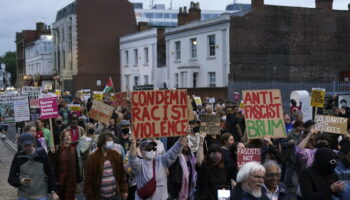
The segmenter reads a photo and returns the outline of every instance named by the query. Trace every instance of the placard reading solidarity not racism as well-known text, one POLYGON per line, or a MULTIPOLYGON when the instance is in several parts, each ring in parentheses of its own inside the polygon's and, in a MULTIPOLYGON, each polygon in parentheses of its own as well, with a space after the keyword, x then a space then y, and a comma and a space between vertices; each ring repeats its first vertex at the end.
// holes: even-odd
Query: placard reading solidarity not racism
POLYGON ((0 111, 3 123, 4 122, 14 122, 29 121, 30 119, 30 115, 28 97, 27 95, 13 94, 9 94, 11 95, 1 95, 0 98, 0 111))
POLYGON ((131 102, 132 106, 131 110, 133 133, 137 139, 142 138, 169 137, 187 135, 188 116, 187 91, 185 90, 158 90, 154 91, 134 91, 131 95, 131 102))
POLYGON ((347 118, 331 116, 327 115, 316 115, 315 118, 315 127, 318 131, 325 132, 333 133, 338 134, 345 134, 349 133, 347 131, 348 120, 347 118))
POLYGON ((255 139, 265 137, 263 136, 268 135, 272 138, 282 138, 287 136, 283 117, 283 113, 281 97, 280 90, 277 89, 273 90, 247 90, 243 91, 244 106, 244 110, 246 117, 246 121, 247 135, 249 139, 255 139))
POLYGON ((200 116, 199 114, 200 126, 200 132, 204 132, 210 135, 219 135, 220 133, 221 128, 220 125, 220 115, 205 114, 201 114, 200 116))
POLYGON ((238 148, 237 151, 237 164, 238 168, 241 168, 244 164, 252 161, 261 162, 261 150, 258 148, 238 148))
POLYGON ((49 95, 41 95, 39 100, 40 104, 40 118, 43 119, 48 119, 55 118, 59 116, 57 103, 57 99, 56 95, 52 95, 48 94, 49 95))
POLYGON ((93 103, 93 104, 88 114, 88 117, 103 123, 106 124, 108 124, 111 116, 114 110, 114 108, 113 107, 106 104, 102 102, 94 100, 93 103))

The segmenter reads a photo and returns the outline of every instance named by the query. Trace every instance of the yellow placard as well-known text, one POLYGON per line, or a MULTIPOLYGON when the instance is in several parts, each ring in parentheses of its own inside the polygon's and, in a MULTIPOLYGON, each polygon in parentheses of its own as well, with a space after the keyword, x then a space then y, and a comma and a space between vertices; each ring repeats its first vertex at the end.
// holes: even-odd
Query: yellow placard
POLYGON ((97 101, 103 101, 103 93, 102 92, 98 92, 94 91, 93 94, 93 99, 97 101))
POLYGON ((325 89, 312 89, 311 102, 311 106, 314 107, 322 108, 324 107, 325 91, 326 93, 325 89))

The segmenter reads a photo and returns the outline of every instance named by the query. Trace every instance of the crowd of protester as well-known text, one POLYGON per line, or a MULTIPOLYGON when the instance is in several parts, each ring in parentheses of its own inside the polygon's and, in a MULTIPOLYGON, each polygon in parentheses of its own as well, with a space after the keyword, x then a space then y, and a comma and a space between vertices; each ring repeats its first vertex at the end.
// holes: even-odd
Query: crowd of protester
MULTIPOLYGON (((303 121, 302 105, 298 106, 292 99, 290 111, 284 115, 287 138, 273 139, 267 136, 260 139, 247 139, 244 112, 236 103, 219 100, 213 104, 209 103, 209 99, 204 99, 202 105, 197 105, 192 98, 192 105, 195 119, 188 123, 188 135, 177 138, 160 138, 136 140, 131 130, 130 113, 128 107, 116 109, 107 125, 90 119, 87 114, 92 106, 92 99, 85 103, 78 98, 73 98, 66 96, 59 99, 59 117, 53 120, 52 134, 47 121, 39 119, 25 123, 18 138, 18 151, 13 159, 8 179, 9 184, 18 188, 18 200, 45 200, 49 198, 64 200, 84 199, 89 200, 135 200, 228 200, 287 200, 292 199, 315 200, 350 200, 350 134, 339 135, 321 132, 315 129, 315 122, 311 120, 303 121), (201 114, 216 114, 221 116, 221 133, 208 133, 200 132, 200 122, 197 117, 201 114), (261 148, 261 162, 248 162, 239 169, 237 165, 237 148, 261 148), (67 104, 81 104, 81 111, 70 111, 67 104), (220 195, 229 192, 229 198, 220 195)), ((331 115, 350 118, 349 107, 339 108, 335 102, 330 102, 332 106, 323 112, 331 115)))

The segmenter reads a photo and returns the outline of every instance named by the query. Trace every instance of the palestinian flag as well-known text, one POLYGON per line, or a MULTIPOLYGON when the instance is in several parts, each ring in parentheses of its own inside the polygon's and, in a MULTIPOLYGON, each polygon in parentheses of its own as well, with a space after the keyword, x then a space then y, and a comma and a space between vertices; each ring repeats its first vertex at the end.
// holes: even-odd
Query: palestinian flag
POLYGON ((111 77, 109 77, 107 82, 103 91, 104 95, 106 93, 110 93, 110 92, 114 91, 114 89, 113 82, 111 77))

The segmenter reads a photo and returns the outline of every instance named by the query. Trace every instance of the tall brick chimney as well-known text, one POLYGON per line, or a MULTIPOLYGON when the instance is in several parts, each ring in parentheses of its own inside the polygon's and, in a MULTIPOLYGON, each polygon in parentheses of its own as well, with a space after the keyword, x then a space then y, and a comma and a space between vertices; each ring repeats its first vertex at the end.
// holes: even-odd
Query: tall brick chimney
POLYGON ((256 9, 261 8, 264 6, 264 0, 252 0, 251 3, 252 9, 256 9))
POLYGON ((44 32, 46 28, 45 29, 45 24, 42 22, 37 22, 36 25, 36 30, 40 32, 44 32))
POLYGON ((316 6, 317 9, 330 10, 332 10, 333 6, 333 0, 315 0, 316 6))
POLYGON ((182 8, 182 7, 179 8, 178 19, 178 26, 180 26, 186 24, 188 21, 189 14, 187 12, 187 8, 185 7, 182 8))
POLYGON ((201 10, 199 6, 199 2, 196 3, 192 2, 191 1, 188 17, 188 23, 194 21, 201 20, 201 10))

